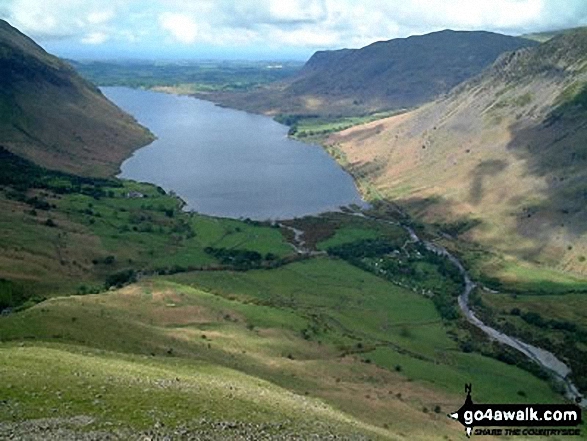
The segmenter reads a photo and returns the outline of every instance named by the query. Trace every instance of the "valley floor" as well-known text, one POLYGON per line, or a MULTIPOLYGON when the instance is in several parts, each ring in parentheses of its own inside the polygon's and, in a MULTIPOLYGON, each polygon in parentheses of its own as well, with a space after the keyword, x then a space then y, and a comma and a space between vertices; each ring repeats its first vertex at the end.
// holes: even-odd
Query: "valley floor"
MULTIPOLYGON (((473 383, 477 402, 563 402, 542 371, 518 353, 490 341, 459 314, 457 299, 464 281, 452 263, 415 242, 397 222, 408 222, 422 234, 435 233, 384 205, 376 205, 368 218, 344 212, 287 221, 277 224, 214 218, 182 212, 180 200, 151 185, 112 179, 91 179, 45 170, 2 151, 0 231, 1 260, 0 301, 5 312, 0 319, 0 437, 40 439, 174 438, 217 439, 370 439, 461 439, 464 431, 445 414, 462 406, 464 383, 473 383)), ((473 306, 506 328, 508 320, 557 329, 555 342, 568 343, 570 333, 583 330, 582 318, 557 302, 549 322, 538 322, 530 313, 534 293, 515 286, 517 298, 525 298, 528 306, 494 315, 493 298, 480 291, 472 296, 473 306), (565 317, 578 328, 560 325, 565 317)), ((585 377, 581 369, 582 342, 577 342, 571 358, 578 381, 585 377)), ((552 281, 566 297, 568 285, 552 281)), ((581 305, 581 294, 572 298, 581 305)))

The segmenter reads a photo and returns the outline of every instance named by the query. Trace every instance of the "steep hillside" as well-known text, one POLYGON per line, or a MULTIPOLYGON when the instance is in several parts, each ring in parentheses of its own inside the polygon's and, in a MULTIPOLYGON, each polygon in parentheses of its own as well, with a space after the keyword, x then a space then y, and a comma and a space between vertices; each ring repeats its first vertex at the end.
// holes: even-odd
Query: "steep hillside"
POLYGON ((119 164, 132 150, 149 142, 153 137, 147 130, 138 125, 134 119, 123 112, 105 98, 98 89, 80 77, 72 67, 46 52, 30 39, 4 21, 0 21, 0 143, 13 152, 49 168, 90 175, 102 176, 116 173, 119 164))
POLYGON ((475 32, 446 30, 425 35, 377 42, 360 49, 346 49, 335 51, 324 51, 315 53, 298 75, 290 81, 245 95, 215 94, 211 97, 225 104, 273 113, 311 113, 341 115, 354 115, 386 110, 409 108, 429 101, 446 92, 459 83, 477 74, 494 61, 501 53, 538 44, 530 40, 483 31, 475 32))
POLYGON ((411 112, 351 129, 331 137, 329 143, 343 155, 349 167, 359 180, 373 185, 372 191, 397 201, 413 213, 431 221, 444 223, 447 231, 501 252, 520 261, 531 262, 557 269, 587 275, 587 203, 587 30, 582 29, 558 36, 537 47, 503 55, 484 73, 453 90, 447 97, 411 112))

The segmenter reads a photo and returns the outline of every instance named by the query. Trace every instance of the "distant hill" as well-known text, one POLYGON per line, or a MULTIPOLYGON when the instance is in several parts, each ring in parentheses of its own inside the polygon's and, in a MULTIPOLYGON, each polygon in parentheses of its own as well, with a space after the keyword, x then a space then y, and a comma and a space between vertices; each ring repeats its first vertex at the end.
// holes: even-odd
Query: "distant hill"
POLYGON ((346 49, 334 51, 321 51, 314 54, 301 71, 293 79, 247 94, 209 94, 210 99, 232 106, 269 113, 313 113, 337 115, 355 115, 384 110, 393 110, 413 107, 430 101, 480 72, 504 52, 534 46, 539 43, 526 39, 481 31, 470 32, 446 30, 429 34, 378 42, 360 49, 346 49))
POLYGON ((345 157, 353 174, 360 180, 371 183, 380 194, 397 201, 413 213, 428 221, 443 223, 449 231, 515 258, 581 274, 587 274, 587 108, 587 29, 580 29, 554 37, 539 46, 505 54, 479 76, 457 87, 446 97, 411 112, 351 129, 331 137, 330 141, 345 157))
POLYGON ((79 76, 71 66, 46 52, 32 40, 4 21, 0 20, 0 144, 15 153, 46 167, 80 174, 102 176, 116 173, 119 164, 133 150, 152 140, 152 135, 132 118, 106 99, 97 88, 79 76))
POLYGON ((585 28, 578 27, 576 28, 562 29, 543 32, 524 34, 519 37, 525 38, 539 42, 545 42, 559 35, 564 34, 571 33, 585 28))

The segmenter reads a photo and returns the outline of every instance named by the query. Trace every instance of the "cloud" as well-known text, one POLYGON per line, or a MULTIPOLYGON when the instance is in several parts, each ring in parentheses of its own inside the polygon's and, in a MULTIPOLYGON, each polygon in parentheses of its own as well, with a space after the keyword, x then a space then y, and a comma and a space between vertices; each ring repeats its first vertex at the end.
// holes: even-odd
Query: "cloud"
POLYGON ((5 18, 24 33, 41 42, 68 39, 86 44, 100 44, 109 39, 108 35, 116 33, 124 27, 124 21, 120 18, 125 16, 124 11, 136 1, 134 0, 111 0, 107 2, 96 0, 0 0, 4 3, 0 9, 0 18, 5 18))
POLYGON ((97 45, 101 44, 105 42, 110 38, 107 34, 99 32, 95 32, 87 35, 80 40, 84 44, 97 45))
POLYGON ((281 0, 279 1, 273 1, 268 3, 268 9, 270 20, 276 23, 316 23, 326 18, 327 12, 326 2, 323 0, 281 0))
POLYGON ((276 52, 293 48, 307 50, 363 46, 375 41, 426 33, 443 29, 468 30, 481 29, 512 34, 541 31, 587 25, 587 0, 385 0, 209 0, 0 0, 0 17, 8 19, 13 25, 40 42, 69 41, 71 45, 100 45, 108 42, 109 47, 131 43, 136 47, 158 48, 162 53, 178 43, 187 48, 204 46, 231 49, 237 47, 266 48, 276 52))
POLYGON ((195 42, 198 36, 198 27, 192 18, 187 15, 176 13, 167 12, 160 15, 159 20, 161 27, 168 32, 178 41, 185 44, 190 44, 195 42))
POLYGON ((94 11, 90 13, 87 17, 88 23, 93 24, 100 24, 105 23, 115 18, 115 14, 113 10, 105 10, 103 11, 94 11))
POLYGON ((326 31, 314 29, 308 26, 292 30, 285 30, 277 28, 271 29, 268 33, 269 36, 268 41, 273 47, 283 45, 294 47, 308 47, 313 48, 330 47, 335 46, 340 43, 340 37, 338 33, 334 31, 326 31))

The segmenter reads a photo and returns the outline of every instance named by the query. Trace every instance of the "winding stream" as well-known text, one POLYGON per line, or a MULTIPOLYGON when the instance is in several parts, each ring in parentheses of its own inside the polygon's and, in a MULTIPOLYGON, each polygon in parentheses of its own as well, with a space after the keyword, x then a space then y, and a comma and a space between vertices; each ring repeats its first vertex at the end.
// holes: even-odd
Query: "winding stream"
POLYGON ((587 402, 578 389, 570 379, 571 369, 551 352, 524 342, 516 338, 503 333, 502 332, 483 323, 474 313, 469 305, 469 298, 472 291, 476 288, 476 284, 472 281, 468 273, 460 261, 453 255, 444 248, 419 238, 412 228, 404 226, 407 231, 414 242, 420 242, 430 251, 448 258, 457 268, 461 274, 465 285, 463 290, 458 299, 458 303, 461 310, 469 322, 481 330, 492 339, 518 350, 552 374, 556 381, 563 385, 565 392, 565 397, 577 403, 582 407, 587 407, 587 402))
MULTIPOLYGON (((492 339, 518 350, 531 360, 541 366, 549 372, 555 380, 563 386, 565 391, 564 396, 568 399, 578 404, 583 408, 587 408, 587 401, 576 386, 570 379, 571 369, 551 352, 524 342, 487 325, 478 318, 469 306, 469 298, 472 291, 476 288, 476 284, 472 281, 467 271, 459 259, 449 252, 445 248, 424 240, 419 237, 411 227, 390 221, 383 221, 391 224, 403 227, 408 233, 412 241, 416 243, 421 243, 430 251, 446 257, 452 264, 456 266, 463 278, 464 286, 463 292, 458 296, 458 305, 468 321, 482 331, 492 339)), ((355 215, 381 221, 380 219, 355 212, 355 215)))
MULTIPOLYGON (((138 151, 122 165, 122 177, 152 182, 175 191, 188 203, 188 207, 211 215, 260 219, 284 219, 338 209, 342 205, 364 205, 350 176, 339 167, 323 149, 286 139, 287 129, 268 118, 218 107, 206 102, 189 98, 121 88, 103 88, 104 93, 120 106, 134 115, 143 123, 155 131, 160 139, 138 151)), ((429 250, 447 258, 457 267, 464 280, 464 288, 458 299, 459 306, 468 321, 492 338, 519 351, 551 373, 564 388, 566 397, 577 401, 583 407, 587 407, 587 402, 570 379, 571 369, 552 353, 505 334, 483 323, 469 307, 469 296, 476 286, 461 262, 444 248, 422 239, 409 227, 401 225, 409 234, 412 241, 421 243, 429 250)), ((319 255, 324 253, 308 251, 302 237, 303 231, 280 224, 294 233, 294 249, 299 254, 319 255)), ((362 213, 354 214, 382 221, 362 213)))

